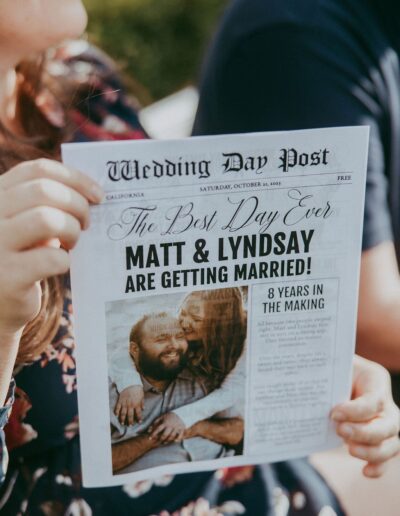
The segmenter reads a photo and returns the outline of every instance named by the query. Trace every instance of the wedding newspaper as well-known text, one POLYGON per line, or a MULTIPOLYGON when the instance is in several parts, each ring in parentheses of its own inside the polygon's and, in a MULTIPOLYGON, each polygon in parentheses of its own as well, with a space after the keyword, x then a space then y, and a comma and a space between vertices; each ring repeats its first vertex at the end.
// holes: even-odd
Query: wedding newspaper
POLYGON ((333 406, 349 397, 354 348, 368 137, 366 126, 314 130, 191 138, 179 141, 130 141, 63 145, 63 162, 96 178, 106 191, 103 203, 91 208, 91 224, 72 253, 71 276, 77 350, 79 416, 84 484, 89 487, 123 484, 166 474, 215 469, 221 467, 286 460, 336 446, 339 442, 329 415, 333 406))

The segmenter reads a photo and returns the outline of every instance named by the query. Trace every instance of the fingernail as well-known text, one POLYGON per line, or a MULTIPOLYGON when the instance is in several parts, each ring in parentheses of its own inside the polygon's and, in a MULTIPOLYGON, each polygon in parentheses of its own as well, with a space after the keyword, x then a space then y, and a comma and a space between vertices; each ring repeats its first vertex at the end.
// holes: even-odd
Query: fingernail
POLYGON ((353 429, 351 425, 347 424, 344 424, 339 426, 339 434, 345 437, 351 437, 353 434, 353 429))
POLYGON ((335 411, 331 414, 331 418, 335 421, 344 421, 346 420, 346 416, 343 412, 339 411, 335 411))

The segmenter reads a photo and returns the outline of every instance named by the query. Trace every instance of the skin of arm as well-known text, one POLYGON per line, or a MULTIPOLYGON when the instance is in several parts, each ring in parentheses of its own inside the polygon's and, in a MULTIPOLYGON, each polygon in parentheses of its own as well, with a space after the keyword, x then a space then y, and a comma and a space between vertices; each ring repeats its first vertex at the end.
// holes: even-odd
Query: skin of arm
POLYGON ((110 368, 110 374, 112 379, 116 385, 119 393, 120 393, 114 409, 115 414, 122 424, 132 425, 136 422, 141 422, 142 416, 142 412, 144 408, 144 394, 140 375, 137 370, 134 362, 128 350, 122 350, 115 355, 110 368))
POLYGON ((368 359, 378 362, 393 372, 400 372, 400 279, 393 242, 385 242, 363 252, 361 261, 360 284, 357 330, 357 352, 368 359))
MULTIPOLYGON (((229 419, 212 419, 198 422, 185 432, 184 438, 201 437, 223 445, 234 446, 238 445, 243 438, 244 426, 244 421, 240 418, 231 418, 229 419)), ((114 473, 122 469, 141 457, 146 453, 160 446, 161 443, 154 439, 150 439, 148 435, 144 434, 119 443, 112 444, 112 464, 114 473)))
POLYGON ((1 340, 0 349, 0 369, 1 373, 0 378, 0 407, 4 406, 6 399, 11 379, 13 370, 19 347, 19 343, 22 333, 22 331, 12 334, 3 333, 0 329, 1 340))
POLYGON ((159 442, 150 439, 148 435, 143 434, 120 443, 114 443, 112 446, 112 465, 114 473, 122 469, 141 457, 147 452, 160 446, 159 442))
POLYGON ((185 431, 184 438, 186 439, 194 437, 201 437, 223 445, 232 446, 236 446, 242 441, 244 432, 244 423, 242 418, 235 418, 221 419, 217 418, 209 419, 198 422, 185 431))

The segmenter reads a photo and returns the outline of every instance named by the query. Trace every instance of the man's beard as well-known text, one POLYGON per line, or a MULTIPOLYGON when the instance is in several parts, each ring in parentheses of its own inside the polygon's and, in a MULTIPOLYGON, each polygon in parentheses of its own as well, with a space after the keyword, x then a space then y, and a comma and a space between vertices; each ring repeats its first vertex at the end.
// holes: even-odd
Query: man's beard
POLYGON ((140 353, 138 363, 139 361, 139 372, 145 376, 159 380, 172 380, 176 378, 179 373, 183 370, 187 363, 187 353, 180 350, 177 352, 179 356, 179 360, 175 363, 169 366, 163 363, 160 358, 153 358, 142 352, 140 353))

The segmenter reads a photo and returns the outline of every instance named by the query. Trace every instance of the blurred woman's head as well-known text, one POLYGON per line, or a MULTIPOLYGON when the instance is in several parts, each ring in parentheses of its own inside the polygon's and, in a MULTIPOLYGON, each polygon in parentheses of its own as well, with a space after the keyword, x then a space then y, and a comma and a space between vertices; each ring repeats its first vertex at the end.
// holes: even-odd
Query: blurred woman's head
POLYGON ((215 387, 219 386, 223 381, 228 373, 232 370, 243 351, 246 334, 246 318, 241 291, 238 287, 194 292, 184 298, 179 315, 179 320, 188 341, 198 343, 195 357, 196 365, 206 377, 210 379, 215 387))
POLYGON ((0 0, 0 140, 15 138, 21 142, 33 144, 58 158, 60 143, 68 139, 71 129, 67 111, 75 107, 74 101, 78 102, 80 97, 80 89, 70 77, 60 76, 53 77, 47 66, 47 51, 67 40, 75 39, 81 35, 87 25, 87 14, 81 0, 0 0), (52 106, 53 114, 49 118, 47 106, 52 106), (53 113, 57 113, 57 123, 53 113))
POLYGON ((43 52, 49 48, 60 43, 64 40, 79 37, 86 27, 87 15, 81 0, 0 0, 0 71, 9 66, 15 66, 21 61, 43 52))

